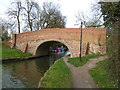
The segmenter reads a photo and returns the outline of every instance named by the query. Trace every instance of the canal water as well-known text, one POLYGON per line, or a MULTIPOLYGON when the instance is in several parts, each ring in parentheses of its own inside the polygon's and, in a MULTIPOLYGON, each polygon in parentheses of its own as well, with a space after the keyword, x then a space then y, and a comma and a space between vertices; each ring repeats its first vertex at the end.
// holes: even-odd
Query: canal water
POLYGON ((7 62, 2 64, 2 88, 37 88, 38 86, 39 80, 40 82, 41 76, 42 78, 44 74, 54 62, 56 60, 59 58, 60 58, 64 55, 52 55, 48 56, 42 57, 35 59, 31 60, 17 61, 7 62))

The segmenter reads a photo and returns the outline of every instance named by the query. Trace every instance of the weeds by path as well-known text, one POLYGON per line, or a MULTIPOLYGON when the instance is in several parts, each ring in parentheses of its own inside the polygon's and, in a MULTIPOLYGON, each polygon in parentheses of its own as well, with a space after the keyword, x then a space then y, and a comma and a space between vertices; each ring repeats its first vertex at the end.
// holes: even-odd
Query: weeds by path
POLYGON ((89 70, 89 72, 93 78, 96 82, 97 84, 98 82, 99 87, 102 88, 117 88, 117 85, 116 84, 111 82, 110 80, 110 76, 108 74, 106 70, 107 60, 107 59, 104 60, 97 63, 97 67, 94 68, 89 70))

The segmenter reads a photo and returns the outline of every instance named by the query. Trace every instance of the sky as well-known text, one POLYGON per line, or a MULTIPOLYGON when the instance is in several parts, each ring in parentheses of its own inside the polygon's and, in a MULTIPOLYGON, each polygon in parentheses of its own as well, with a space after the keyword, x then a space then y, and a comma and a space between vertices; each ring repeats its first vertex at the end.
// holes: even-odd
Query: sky
MULTIPOLYGON (((52 1, 56 3, 59 3, 61 7, 61 9, 62 15, 67 17, 66 28, 80 28, 78 27, 80 26, 75 24, 80 24, 75 21, 77 20, 75 16, 78 14, 78 11, 82 12, 81 11, 89 15, 90 14, 91 14, 90 10, 92 3, 93 5, 96 1, 100 1, 98 0, 33 0, 37 2, 38 2, 39 5, 43 5, 41 4, 45 1, 52 1)), ((6 19, 7 17, 5 14, 5 13, 8 7, 9 9, 11 1, 14 1, 12 0, 0 0, 0 17, 2 17, 2 19, 6 19)))

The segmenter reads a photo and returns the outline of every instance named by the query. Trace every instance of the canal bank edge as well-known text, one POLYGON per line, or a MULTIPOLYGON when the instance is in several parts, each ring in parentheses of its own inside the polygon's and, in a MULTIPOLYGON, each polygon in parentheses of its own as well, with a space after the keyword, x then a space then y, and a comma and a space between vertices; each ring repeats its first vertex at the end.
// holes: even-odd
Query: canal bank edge
MULTIPOLYGON (((48 74, 51 70, 54 71, 52 68, 58 63, 58 60, 59 62, 62 58, 62 62, 64 57, 61 58, 57 59, 51 67, 46 71, 44 75, 40 80, 39 85, 38 83, 38 88, 47 88, 45 87, 41 87, 43 82, 44 78, 46 78, 48 74)), ((68 68, 67 65, 66 67, 68 68)), ((65 57, 66 57, 66 56, 65 55, 65 57)), ((55 69, 55 71, 56 71, 56 70, 55 69)), ((71 86, 71 85, 70 84, 70 86, 71 86)), ((59 86, 58 85, 58 87, 59 87, 59 86)), ((51 86, 51 88, 52 88, 52 87, 51 86)), ((55 86, 55 88, 56 88, 56 87, 55 86)))
POLYGON ((0 61, 6 62, 7 61, 15 61, 22 60, 20 61, 25 60, 29 60, 37 58, 43 57, 45 56, 32 56, 30 57, 22 57, 10 58, 0 59, 0 61))
POLYGON ((50 67, 45 73, 44 75, 40 80, 38 86, 39 89, 41 85, 41 82, 46 75, 47 73, 52 67, 59 59, 64 59, 62 58, 64 57, 60 58, 54 62, 55 63, 51 66, 50 67))

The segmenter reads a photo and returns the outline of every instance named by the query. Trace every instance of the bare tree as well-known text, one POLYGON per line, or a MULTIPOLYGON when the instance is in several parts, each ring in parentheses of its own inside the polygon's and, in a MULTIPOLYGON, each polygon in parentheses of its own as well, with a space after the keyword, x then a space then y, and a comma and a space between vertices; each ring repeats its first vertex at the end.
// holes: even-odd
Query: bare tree
POLYGON ((34 18, 33 23, 33 28, 36 30, 40 30, 41 28, 40 24, 41 22, 40 23, 41 17, 41 10, 40 6, 36 3, 34 3, 35 7, 34 13, 33 14, 34 18))
POLYGON ((78 19, 76 21, 77 23, 84 22, 84 25, 86 28, 87 24, 87 23, 90 18, 88 17, 89 16, 84 13, 85 12, 80 11, 82 12, 79 11, 77 15, 75 17, 78 19))
POLYGON ((64 28, 66 23, 65 24, 66 18, 66 17, 61 15, 60 6, 57 4, 55 4, 51 2, 44 2, 42 7, 39 6, 38 3, 37 3, 32 0, 26 0, 23 2, 20 1, 16 2, 12 2, 12 7, 7 11, 8 17, 9 15, 8 26, 13 29, 14 28, 15 30, 17 26, 18 30, 18 33, 20 33, 22 28, 23 33, 25 31, 31 30, 30 31, 43 29, 44 28, 64 28))
POLYGON ((20 34, 21 28, 20 21, 21 9, 22 11, 21 1, 16 1, 18 2, 12 2, 11 5, 13 7, 9 8, 9 11, 8 9, 7 13, 9 17, 9 21, 8 19, 9 22, 7 23, 12 23, 10 22, 15 21, 13 22, 13 26, 17 23, 15 23, 17 19, 18 34, 19 32, 20 34))
POLYGON ((24 15, 25 15, 26 18, 27 16, 27 20, 26 20, 30 29, 30 31, 33 31, 33 22, 34 22, 36 18, 38 18, 40 17, 36 15, 39 14, 39 9, 40 11, 39 6, 36 2, 34 2, 31 0, 26 0, 25 3, 24 7, 23 7, 26 12, 24 15))
POLYGON ((101 9, 101 5, 97 2, 93 3, 95 4, 91 4, 91 8, 92 16, 93 17, 91 21, 93 22, 92 25, 95 26, 99 26, 97 27, 102 26, 103 26, 103 22, 101 9))
POLYGON ((84 24, 85 27, 98 27, 102 26, 103 23, 101 19, 102 15, 102 13, 100 11, 100 5, 97 3, 93 3, 95 4, 91 4, 91 10, 89 11, 92 13, 88 15, 88 14, 84 12, 80 12, 80 10, 76 16, 77 20, 77 22, 81 21, 84 22, 82 21, 86 22, 84 24))
POLYGON ((60 6, 57 4, 55 4, 51 2, 44 2, 42 7, 43 9, 41 13, 41 17, 40 15, 41 21, 41 28, 64 28, 65 27, 65 23, 66 17, 62 16, 61 12, 60 11, 60 6))

